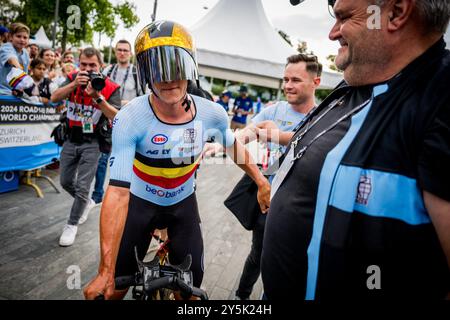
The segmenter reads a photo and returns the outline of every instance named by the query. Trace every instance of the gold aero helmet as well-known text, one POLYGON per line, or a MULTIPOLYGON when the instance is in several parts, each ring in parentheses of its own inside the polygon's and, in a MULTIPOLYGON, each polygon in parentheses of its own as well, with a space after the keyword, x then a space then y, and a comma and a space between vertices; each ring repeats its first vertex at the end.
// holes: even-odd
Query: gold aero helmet
POLYGON ((180 80, 198 80, 198 69, 196 59, 196 54, 192 36, 186 28, 179 24, 171 21, 163 20, 156 21, 144 27, 138 35, 135 42, 135 49, 139 79, 144 92, 147 85, 154 91, 153 83, 180 80))

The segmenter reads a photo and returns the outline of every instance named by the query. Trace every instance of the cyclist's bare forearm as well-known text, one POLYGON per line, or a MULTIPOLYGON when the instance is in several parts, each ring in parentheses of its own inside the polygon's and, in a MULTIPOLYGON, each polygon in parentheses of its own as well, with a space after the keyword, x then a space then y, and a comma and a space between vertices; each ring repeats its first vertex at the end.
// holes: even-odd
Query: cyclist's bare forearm
POLYGON ((126 220, 128 212, 129 194, 129 189, 113 186, 109 186, 106 192, 101 211, 100 224, 100 237, 101 259, 99 270, 99 274, 107 274, 113 277, 120 243, 126 220))
POLYGON ((109 186, 106 192, 101 211, 100 222, 100 246, 101 256, 98 274, 88 284, 84 289, 84 295, 86 299, 94 299, 99 296, 103 296, 106 299, 121 299, 126 294, 126 290, 122 292, 114 291, 115 266, 120 243, 128 211, 129 193, 129 189, 111 186, 109 186))
POLYGON ((267 212, 270 205, 270 185, 266 178, 263 176, 247 149, 236 139, 234 145, 226 149, 227 153, 239 167, 249 175, 258 187, 258 201, 260 205, 261 209, 263 213, 267 212))

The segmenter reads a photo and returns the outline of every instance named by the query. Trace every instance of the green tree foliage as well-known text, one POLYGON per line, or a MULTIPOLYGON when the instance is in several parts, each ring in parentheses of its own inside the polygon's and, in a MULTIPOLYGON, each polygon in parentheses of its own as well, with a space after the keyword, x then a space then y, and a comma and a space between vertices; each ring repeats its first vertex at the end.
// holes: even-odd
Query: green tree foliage
MULTIPOLYGON (((109 60, 110 46, 104 46, 101 50, 102 55, 103 57, 104 63, 108 63, 109 60)), ((112 64, 117 63, 117 59, 114 53, 114 47, 111 47, 111 58, 110 63, 112 64)))
POLYGON ((19 14, 21 8, 19 4, 15 1, 11 0, 3 0, 1 1, 0 10, 0 25, 8 25, 15 21, 17 17, 19 14))
MULTIPOLYGON (((113 38, 120 22, 124 24, 125 28, 130 28, 139 22, 139 18, 134 14, 135 6, 128 0, 126 0, 114 6, 109 0, 60 0, 59 9, 59 16, 57 32, 57 39, 64 51, 68 42, 78 46, 81 41, 92 42, 94 32, 106 35, 113 38), (74 17, 74 11, 67 10, 71 6, 77 6, 78 8, 80 25, 74 27, 68 26, 68 21, 74 17)), ((17 6, 13 8, 17 14, 14 21, 20 21, 28 25, 34 34, 40 26, 44 26, 46 32, 51 38, 53 25, 55 6, 56 1, 40 0, 19 0, 17 6)), ((5 0, 9 3, 13 0, 5 0)))
POLYGON ((297 47, 297 49, 296 47, 298 53, 303 54, 314 55, 314 52, 310 50, 309 49, 306 41, 304 41, 298 40, 297 47))
POLYGON ((327 89, 318 89, 317 91, 316 89, 315 95, 318 101, 320 102, 324 100, 333 90, 327 89))
POLYGON ((343 72, 340 69, 339 70, 335 63, 336 55, 328 55, 326 58, 329 63, 329 67, 330 69, 338 72, 343 72))

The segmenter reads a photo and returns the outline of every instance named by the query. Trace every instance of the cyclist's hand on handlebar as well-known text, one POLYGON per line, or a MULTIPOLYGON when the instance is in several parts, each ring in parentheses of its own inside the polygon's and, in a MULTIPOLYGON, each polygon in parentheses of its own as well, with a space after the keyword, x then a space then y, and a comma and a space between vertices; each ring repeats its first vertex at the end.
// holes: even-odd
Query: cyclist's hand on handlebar
POLYGON ((115 288, 114 279, 114 275, 107 275, 99 274, 83 289, 84 295, 86 300, 94 300, 97 296, 103 295, 106 300, 113 296, 115 288))

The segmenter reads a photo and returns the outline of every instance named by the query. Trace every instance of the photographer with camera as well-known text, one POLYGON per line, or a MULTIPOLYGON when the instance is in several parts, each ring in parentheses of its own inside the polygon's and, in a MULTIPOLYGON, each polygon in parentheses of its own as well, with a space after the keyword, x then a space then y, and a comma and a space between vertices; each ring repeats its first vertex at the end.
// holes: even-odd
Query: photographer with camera
POLYGON ((96 171, 98 160, 100 156, 100 147, 99 142, 105 122, 113 119, 121 105, 119 90, 120 86, 116 84, 100 73, 102 58, 100 52, 93 48, 87 48, 81 51, 79 73, 69 73, 66 81, 51 95, 51 102, 58 102, 67 98, 68 139, 64 143, 61 154, 60 163, 61 172, 60 181, 64 189, 74 197, 74 202, 72 206, 69 219, 63 230, 59 242, 60 246, 69 246, 73 244, 76 236, 78 224, 83 223, 87 217, 86 207, 89 201, 89 190, 96 171))

